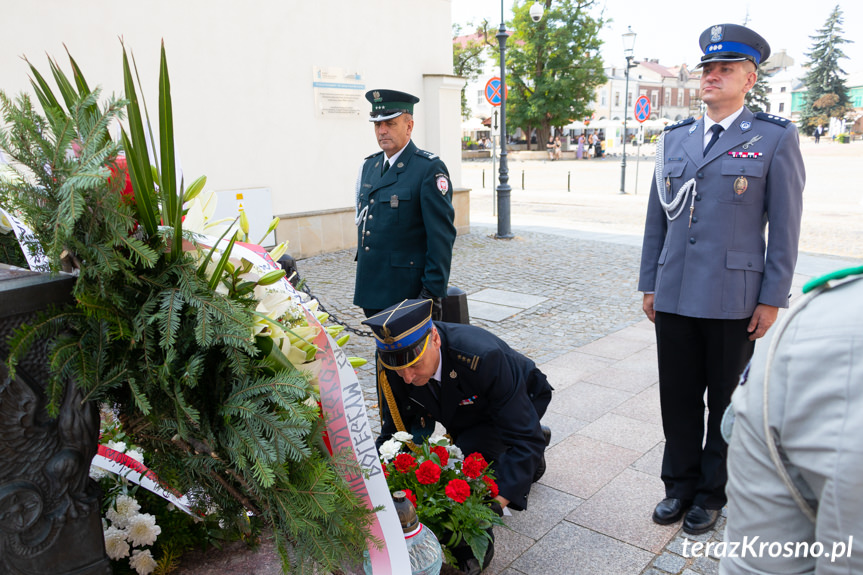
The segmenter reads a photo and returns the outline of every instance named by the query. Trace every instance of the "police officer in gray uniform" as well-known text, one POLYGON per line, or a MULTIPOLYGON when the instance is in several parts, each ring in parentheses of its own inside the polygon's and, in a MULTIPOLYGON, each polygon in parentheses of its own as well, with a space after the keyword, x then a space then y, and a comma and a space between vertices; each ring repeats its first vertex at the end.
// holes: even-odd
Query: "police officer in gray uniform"
POLYGON ((863 266, 825 276, 804 286, 804 295, 769 333, 763 344, 758 346, 749 369, 732 398, 733 424, 728 455, 728 518, 724 541, 728 544, 720 564, 721 575, 812 573, 821 575, 863 573, 863 442, 863 274, 863 266))
POLYGON ((446 294, 456 230, 452 202, 452 187, 446 165, 434 154, 418 149, 411 139, 414 124, 413 109, 419 98, 404 92, 392 90, 371 90, 365 95, 372 105, 370 121, 374 123, 375 134, 382 151, 365 157, 357 182, 356 199, 358 235, 357 267, 354 304, 363 308, 367 317, 402 300, 412 298, 431 299, 434 303, 434 317, 441 320, 441 300, 446 294))
POLYGON ((720 421, 739 376, 752 354, 754 343, 774 322, 779 308, 787 305, 797 253, 805 176, 797 129, 787 120, 764 113, 754 114, 744 106, 745 95, 757 81, 757 66, 771 54, 767 41, 750 29, 730 23, 707 28, 701 36, 702 59, 701 96, 708 109, 703 118, 691 118, 667 127, 657 147, 656 168, 648 204, 638 289, 644 293, 643 310, 656 326, 662 419, 666 442, 661 472, 667 496, 654 510, 653 521, 664 525, 684 519, 683 530, 695 535, 712 529, 725 502, 726 445, 720 434, 720 421), (705 443, 703 396, 706 388, 709 413, 705 443))

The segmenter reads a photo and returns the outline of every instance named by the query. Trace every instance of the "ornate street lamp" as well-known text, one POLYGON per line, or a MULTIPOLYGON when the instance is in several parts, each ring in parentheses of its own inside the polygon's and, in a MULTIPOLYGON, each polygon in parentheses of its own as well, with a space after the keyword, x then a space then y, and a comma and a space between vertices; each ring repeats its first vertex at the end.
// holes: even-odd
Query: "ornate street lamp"
POLYGON ((623 151, 622 149, 621 176, 621 181, 620 194, 626 194, 625 188, 626 156, 627 122, 627 114, 629 110, 629 94, 628 90, 629 76, 629 71, 632 66, 631 62, 633 58, 634 48, 636 33, 631 30, 631 26, 628 26, 628 30, 622 36, 625 56, 626 60, 625 79, 624 110, 623 151))
MULTIPOLYGON (((507 90, 506 85, 505 54, 507 35, 504 17, 504 1, 501 0, 501 22, 499 30, 496 36, 499 42, 500 50, 500 79, 501 83, 500 128, 500 155, 499 184, 497 188, 498 226, 495 237, 499 239, 511 239, 513 236, 510 223, 511 187, 508 183, 509 179, 507 157, 506 124, 506 96, 507 90)), ((533 22, 539 22, 543 14, 543 7, 539 2, 535 2, 528 11, 533 22)))

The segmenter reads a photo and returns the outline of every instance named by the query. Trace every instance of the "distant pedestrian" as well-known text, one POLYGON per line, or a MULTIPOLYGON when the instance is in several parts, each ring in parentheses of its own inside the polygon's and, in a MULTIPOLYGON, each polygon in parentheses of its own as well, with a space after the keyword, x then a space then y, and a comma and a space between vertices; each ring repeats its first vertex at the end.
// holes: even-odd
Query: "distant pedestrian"
POLYGON ((553 161, 555 158, 555 143, 553 135, 549 135, 549 138, 546 147, 548 155, 548 159, 553 161))
POLYGON ((556 136, 554 140, 554 160, 560 160, 562 155, 562 146, 560 137, 556 136))
POLYGON ((577 149, 576 150, 576 155, 577 159, 583 159, 585 156, 585 137, 583 133, 578 137, 577 149))
POLYGON ((814 135, 815 142, 817 145, 820 141, 821 136, 824 132, 823 125, 819 124, 815 130, 814 135))

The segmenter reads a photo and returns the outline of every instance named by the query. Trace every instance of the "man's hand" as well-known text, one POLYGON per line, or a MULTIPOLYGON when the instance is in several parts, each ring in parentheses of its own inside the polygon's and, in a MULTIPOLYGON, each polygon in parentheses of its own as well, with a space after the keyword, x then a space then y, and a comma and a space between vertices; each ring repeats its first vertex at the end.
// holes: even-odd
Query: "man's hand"
POLYGON ((655 323, 654 294, 649 294, 645 293, 643 296, 643 303, 642 308, 647 317, 650 321, 655 323))
POLYGON ((494 498, 498 501, 502 509, 507 507, 510 501, 506 498, 500 495, 494 498))
POLYGON ((777 317, 778 311, 777 307, 764 304, 759 304, 755 309, 747 329, 750 334, 749 340, 753 341, 764 336, 767 331, 775 321, 777 317))
POLYGON ((424 287, 423 287, 417 299, 432 299, 432 319, 435 321, 442 321, 442 299, 433 295, 424 287))

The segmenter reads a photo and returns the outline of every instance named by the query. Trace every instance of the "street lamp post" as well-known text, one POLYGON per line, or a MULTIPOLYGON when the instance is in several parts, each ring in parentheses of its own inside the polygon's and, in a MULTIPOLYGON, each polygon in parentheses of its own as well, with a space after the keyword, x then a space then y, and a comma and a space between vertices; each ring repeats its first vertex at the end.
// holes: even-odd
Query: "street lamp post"
POLYGON ((624 110, 624 118, 623 143, 621 169, 621 182, 620 193, 625 195, 626 155, 627 123, 627 115, 629 108, 629 94, 628 89, 630 68, 632 67, 631 62, 633 58, 634 48, 636 33, 631 30, 630 25, 627 32, 622 35, 624 47, 624 52, 626 60, 625 79, 624 110))
MULTIPOLYGON (((504 16, 504 1, 501 0, 501 22, 499 30, 496 36, 499 42, 500 52, 501 112, 500 117, 500 153, 499 184, 497 188, 498 225, 496 239, 510 239, 514 237, 511 230, 511 187, 508 183, 509 178, 507 156, 506 117, 506 82, 505 57, 506 43, 508 36, 504 16)), ((541 5, 537 2, 529 8, 532 21, 537 22, 541 19, 543 10, 541 5)))

